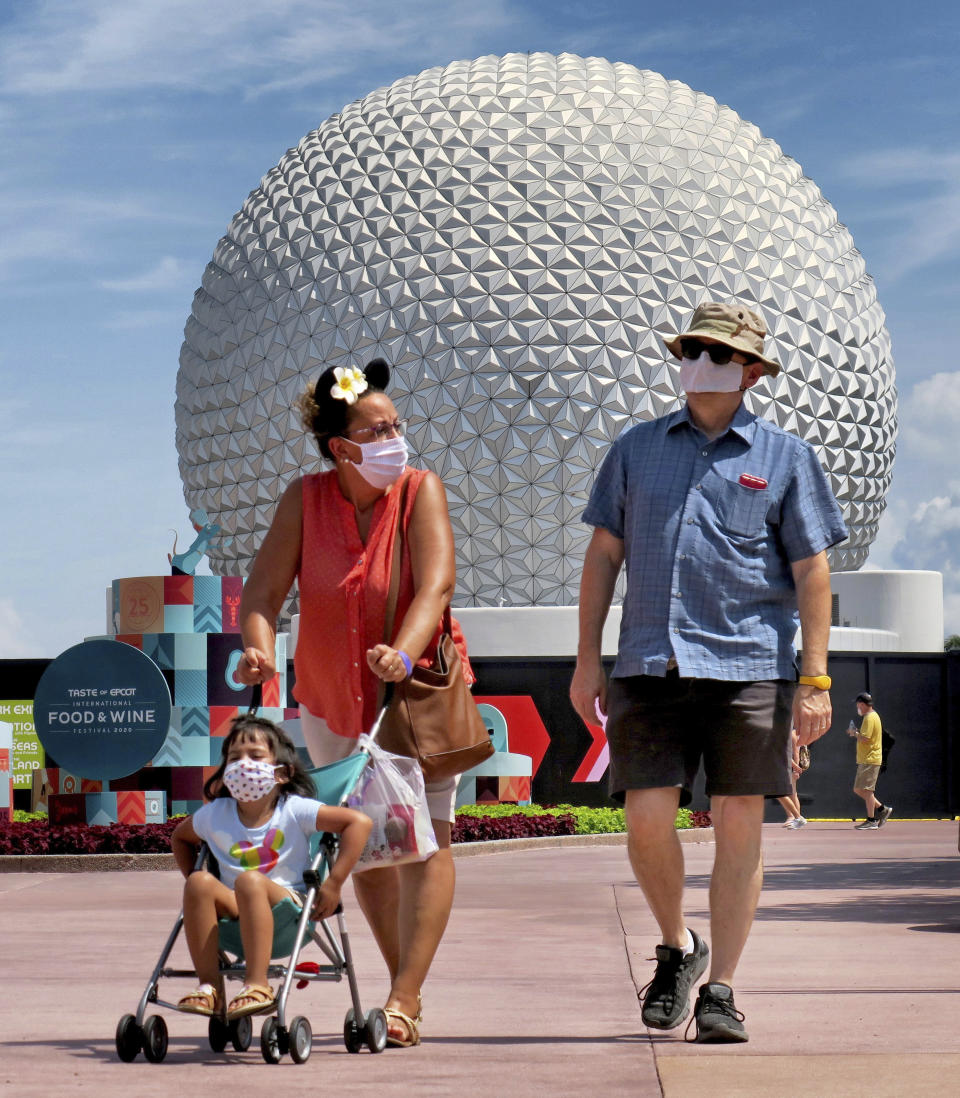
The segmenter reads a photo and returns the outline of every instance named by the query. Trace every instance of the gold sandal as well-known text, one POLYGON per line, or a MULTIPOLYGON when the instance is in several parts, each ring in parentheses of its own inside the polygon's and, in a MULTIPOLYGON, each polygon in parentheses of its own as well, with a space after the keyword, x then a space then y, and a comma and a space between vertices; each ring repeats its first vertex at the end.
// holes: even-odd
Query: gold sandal
POLYGON ((276 996, 269 986, 246 984, 241 989, 231 1000, 227 1009, 227 1020, 232 1021, 246 1016, 269 1012, 274 1008, 276 1001, 276 996), (243 1006, 236 1006, 237 1002, 246 999, 252 1001, 243 1006))
POLYGON ((220 1012, 220 1000, 216 990, 211 984, 201 984, 193 991, 183 997, 178 1001, 176 1009, 181 1012, 195 1014, 210 1017, 220 1012))
POLYGON ((387 1046, 404 1048, 419 1045, 421 1039, 417 1020, 396 1009, 385 1007, 384 1012, 387 1019, 388 1027, 387 1046), (406 1030, 409 1037, 403 1038, 394 1037, 389 1034, 390 1022, 400 1023, 406 1030))

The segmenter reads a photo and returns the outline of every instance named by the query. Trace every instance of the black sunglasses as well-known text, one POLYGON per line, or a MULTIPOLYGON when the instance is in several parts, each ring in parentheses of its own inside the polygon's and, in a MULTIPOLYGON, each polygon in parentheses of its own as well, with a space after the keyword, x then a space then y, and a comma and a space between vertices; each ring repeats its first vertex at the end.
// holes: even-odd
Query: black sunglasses
POLYGON ((680 344, 682 357, 692 360, 698 359, 705 350, 715 365, 725 365, 731 362, 734 355, 742 353, 722 344, 706 343, 696 339, 681 339, 680 344))

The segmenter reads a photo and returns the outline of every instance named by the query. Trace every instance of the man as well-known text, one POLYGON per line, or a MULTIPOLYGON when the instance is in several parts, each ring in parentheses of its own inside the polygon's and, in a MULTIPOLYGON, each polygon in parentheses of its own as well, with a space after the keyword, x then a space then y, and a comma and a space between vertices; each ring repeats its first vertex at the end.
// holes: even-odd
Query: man
POLYGON ((884 825, 892 812, 892 807, 881 802, 875 795, 876 786, 882 764, 882 725, 879 715, 874 709, 872 696, 865 692, 857 695, 856 702, 857 713, 862 719, 859 731, 851 720, 847 733, 857 739, 856 773, 853 792, 865 801, 866 819, 854 827, 858 830, 869 830, 878 829, 884 825))
POLYGON ((607 717, 611 795, 625 801, 630 863, 662 933, 655 975, 643 994, 642 1017, 647 1026, 671 1030, 688 1017, 691 987, 707 967, 710 952, 704 939, 687 928, 682 911, 684 858, 674 825, 677 807, 687 802, 702 757, 715 832, 715 860, 710 889, 712 960, 695 1008, 698 1041, 746 1041, 747 1034, 733 998, 733 976, 752 922, 762 882, 760 837, 765 794, 784 796, 791 790, 790 723, 804 745, 826 733, 831 721, 827 656, 832 601, 826 549, 847 537, 842 517, 811 445, 745 410, 742 395, 764 375, 775 376, 781 367, 762 352, 765 330, 761 317, 741 304, 704 303, 696 309, 689 330, 664 341, 680 362, 680 381, 688 396, 684 408, 658 419, 639 423, 615 440, 597 478, 583 519, 596 528, 585 557, 580 594, 580 642, 570 698, 584 721, 596 723, 595 706, 607 717), (601 633, 622 564, 627 574, 618 656, 609 687, 601 665, 601 633), (803 630, 803 674, 798 687, 793 646, 798 611, 803 630))

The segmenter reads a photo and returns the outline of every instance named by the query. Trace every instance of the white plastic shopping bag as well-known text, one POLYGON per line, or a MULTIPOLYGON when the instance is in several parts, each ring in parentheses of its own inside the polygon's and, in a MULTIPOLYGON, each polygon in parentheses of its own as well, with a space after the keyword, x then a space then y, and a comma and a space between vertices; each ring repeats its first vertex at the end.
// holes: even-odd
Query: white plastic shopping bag
POLYGON ((371 818, 373 825, 369 838, 353 872, 425 860, 439 849, 426 801, 422 772, 416 760, 387 752, 363 736, 360 743, 369 751, 370 761, 347 800, 348 806, 359 810, 371 818))

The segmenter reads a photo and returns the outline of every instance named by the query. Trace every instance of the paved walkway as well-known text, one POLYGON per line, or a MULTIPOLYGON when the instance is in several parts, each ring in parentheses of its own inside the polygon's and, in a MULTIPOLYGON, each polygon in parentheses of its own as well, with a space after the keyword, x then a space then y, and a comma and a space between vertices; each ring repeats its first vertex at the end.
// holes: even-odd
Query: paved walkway
MULTIPOLYGON (((766 884, 758 917, 738 974, 737 998, 752 1037, 746 1046, 685 1045, 681 1031, 650 1033, 641 1025, 635 989, 648 980, 657 931, 628 869, 623 846, 571 847, 514 851, 458 860, 458 896, 451 924, 424 994, 424 1045, 418 1049, 347 1055, 340 1034, 348 997, 345 985, 316 985, 296 994, 295 1010, 311 1017, 314 1052, 306 1065, 264 1065, 256 1035, 250 1052, 215 1055, 207 1047, 205 1021, 165 1011, 171 1047, 163 1065, 116 1060, 113 1034, 119 1015, 134 1009, 179 904, 180 880, 173 872, 0 873, 0 1093, 18 1096, 192 1094, 251 1088, 251 1093, 374 1095, 386 1093, 455 1096, 481 1091, 497 1098, 611 1095, 740 1098, 798 1093, 835 1098, 882 1098, 957 1093, 960 1074, 960 868, 956 823, 892 821, 879 832, 855 832, 848 823, 813 824, 797 833, 765 825, 766 884)), ((712 843, 686 844, 689 922, 704 932, 712 843)), ((380 963, 359 914, 348 897, 362 996, 372 1006, 386 991, 380 963)))

